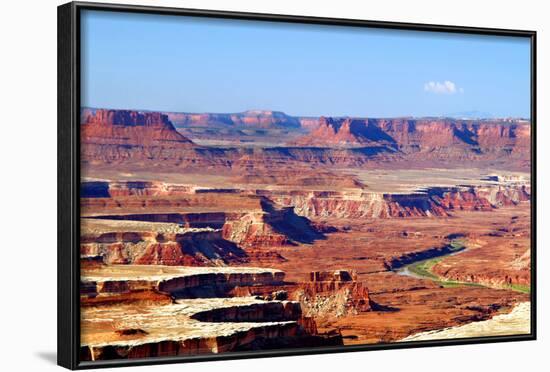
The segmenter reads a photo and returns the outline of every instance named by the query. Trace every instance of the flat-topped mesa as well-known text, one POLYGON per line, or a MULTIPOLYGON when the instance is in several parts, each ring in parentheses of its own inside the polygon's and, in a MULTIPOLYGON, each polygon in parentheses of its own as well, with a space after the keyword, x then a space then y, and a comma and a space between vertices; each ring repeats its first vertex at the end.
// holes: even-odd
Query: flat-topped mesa
POLYGON ((240 114, 232 115, 233 122, 237 125, 265 127, 283 127, 296 128, 300 127, 300 123, 296 118, 289 116, 284 113, 279 111, 263 110, 249 110, 240 114))
POLYGON ((348 147, 371 146, 376 144, 396 148, 406 153, 432 151, 436 149, 448 155, 458 156, 466 150, 475 154, 502 152, 509 154, 529 152, 530 134, 530 125, 527 121, 519 120, 461 120, 444 118, 438 119, 417 119, 401 118, 379 119, 330 118, 320 117, 317 128, 310 133, 296 140, 293 145, 321 147, 341 146, 348 147))
POLYGON ((478 120, 393 118, 389 119, 333 118, 321 117, 311 133, 290 142, 290 147, 252 147, 240 146, 227 148, 198 146, 175 129, 173 123, 180 127, 240 128, 244 131, 255 128, 270 128, 284 130, 312 128, 312 118, 297 118, 275 111, 253 110, 235 114, 198 114, 145 112, 125 110, 83 109, 81 113, 81 158, 84 165, 119 164, 138 165, 149 164, 157 169, 163 168, 216 169, 277 169, 280 165, 303 164, 331 167, 337 166, 354 167, 404 161, 419 165, 432 162, 445 163, 460 161, 502 163, 520 169, 528 168, 530 164, 530 123, 520 120, 478 120))
POLYGON ((245 127, 268 128, 300 128, 300 121, 296 118, 279 111, 263 110, 249 110, 239 113, 182 113, 174 112, 166 113, 169 118, 179 127, 199 127, 204 126, 217 127, 238 126, 245 127))
POLYGON ((83 124, 94 124, 108 126, 116 125, 123 126, 170 126, 171 122, 169 121, 168 116, 158 112, 142 112, 126 110, 117 110, 99 109, 92 114, 88 114, 83 124))
POLYGON ((508 155, 519 153, 529 152, 530 132, 530 124, 522 121, 506 121, 502 120, 486 121, 459 120, 449 119, 436 119, 432 120, 421 119, 413 121, 409 121, 406 130, 396 127, 392 122, 378 121, 378 125, 387 131, 390 136, 400 137, 399 145, 403 148, 419 147, 420 151, 430 151, 434 149, 443 150, 448 154, 451 150, 446 147, 459 149, 463 148, 475 153, 502 153, 508 155))
POLYGON ((113 145, 159 146, 166 147, 188 147, 193 145, 192 141, 177 132, 167 115, 157 112, 143 112, 127 110, 116 110, 98 109, 93 112, 89 111, 83 115, 81 129, 81 139, 83 143, 90 144, 113 145))

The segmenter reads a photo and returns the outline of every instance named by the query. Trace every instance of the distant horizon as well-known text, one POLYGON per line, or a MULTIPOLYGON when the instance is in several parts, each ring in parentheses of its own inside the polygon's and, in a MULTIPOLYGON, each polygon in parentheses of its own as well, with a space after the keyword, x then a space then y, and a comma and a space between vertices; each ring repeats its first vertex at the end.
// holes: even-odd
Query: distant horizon
POLYGON ((308 117, 368 117, 379 118, 412 117, 456 117, 463 113, 481 113, 479 119, 516 118, 531 120, 531 70, 530 42, 528 38, 350 27, 253 21, 84 10, 81 21, 81 99, 83 107, 156 107, 135 109, 149 111, 199 113, 241 113, 252 107, 270 107, 264 110, 281 111, 291 116, 308 117))
POLYGON ((277 112, 284 114, 290 117, 299 118, 318 118, 322 117, 339 118, 375 119, 409 118, 413 119, 434 118, 444 118, 476 120, 505 120, 509 119, 514 120, 521 120, 532 121, 527 117, 498 117, 494 116, 480 117, 471 117, 465 116, 459 117, 459 113, 444 115, 432 115, 418 116, 406 115, 384 116, 378 116, 366 115, 362 116, 340 115, 328 115, 324 114, 316 115, 298 115, 290 114, 285 111, 268 109, 260 109, 254 108, 241 111, 226 112, 206 111, 197 112, 185 111, 171 111, 142 108, 131 108, 109 107, 103 107, 81 106, 81 110, 85 109, 98 110, 132 111, 141 112, 154 112, 163 113, 186 114, 217 114, 221 115, 226 114, 241 114, 254 111, 277 112))

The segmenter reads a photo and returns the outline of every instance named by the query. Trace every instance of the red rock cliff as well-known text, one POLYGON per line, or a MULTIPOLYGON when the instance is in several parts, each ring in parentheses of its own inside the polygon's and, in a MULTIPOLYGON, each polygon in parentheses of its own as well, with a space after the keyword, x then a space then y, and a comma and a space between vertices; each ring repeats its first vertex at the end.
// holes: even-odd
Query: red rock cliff
POLYGON ((507 153, 524 153, 529 152, 530 135, 530 124, 524 121, 516 121, 502 120, 486 121, 443 119, 366 119, 330 118, 320 117, 318 127, 310 133, 296 140, 295 144, 301 146, 326 147, 332 147, 336 145, 347 146, 383 145, 399 149, 407 153, 411 152, 441 150, 452 153, 466 151, 475 153, 503 151, 507 153))
POLYGON ((160 145, 169 147, 180 146, 189 146, 193 144, 189 139, 177 132, 167 115, 156 112, 143 112, 124 110, 115 110, 99 109, 94 112, 88 112, 82 117, 81 134, 82 143, 89 143, 111 145, 160 145))

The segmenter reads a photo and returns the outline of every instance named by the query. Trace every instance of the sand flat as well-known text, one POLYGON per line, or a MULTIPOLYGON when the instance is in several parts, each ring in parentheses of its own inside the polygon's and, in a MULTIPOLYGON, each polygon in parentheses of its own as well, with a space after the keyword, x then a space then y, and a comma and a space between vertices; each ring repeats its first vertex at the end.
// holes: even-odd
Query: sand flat
POLYGON ((511 313, 498 315, 488 320, 470 323, 460 326, 452 327, 440 330, 431 331, 418 333, 405 338, 399 341, 418 341, 431 340, 452 339, 476 337, 503 336, 529 334, 531 321, 531 306, 530 302, 522 302, 515 306, 511 313))

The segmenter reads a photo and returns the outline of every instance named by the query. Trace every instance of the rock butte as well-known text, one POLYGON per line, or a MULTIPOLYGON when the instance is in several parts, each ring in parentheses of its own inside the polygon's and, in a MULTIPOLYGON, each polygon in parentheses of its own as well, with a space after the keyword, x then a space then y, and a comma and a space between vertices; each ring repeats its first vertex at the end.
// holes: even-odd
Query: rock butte
POLYGON ((523 333, 529 321, 530 253, 530 124, 522 120, 463 120, 431 118, 408 119, 312 118, 293 117, 280 112, 258 110, 235 114, 154 113, 123 110, 84 109, 82 113, 81 252, 82 360, 91 360, 201 354, 251 350, 394 342, 410 337, 460 337, 464 334, 491 335, 499 329, 506 334, 523 333), (403 275, 408 265, 419 265, 421 275, 403 275), (508 316, 516 320, 511 328, 501 321, 508 316))
POLYGON ((83 143, 93 143, 99 145, 122 145, 153 146, 158 145, 174 147, 187 147, 192 145, 192 142, 177 132, 169 120, 167 116, 160 113, 142 113, 134 111, 108 110, 98 110, 92 115, 86 116, 81 127, 81 138, 83 143))

